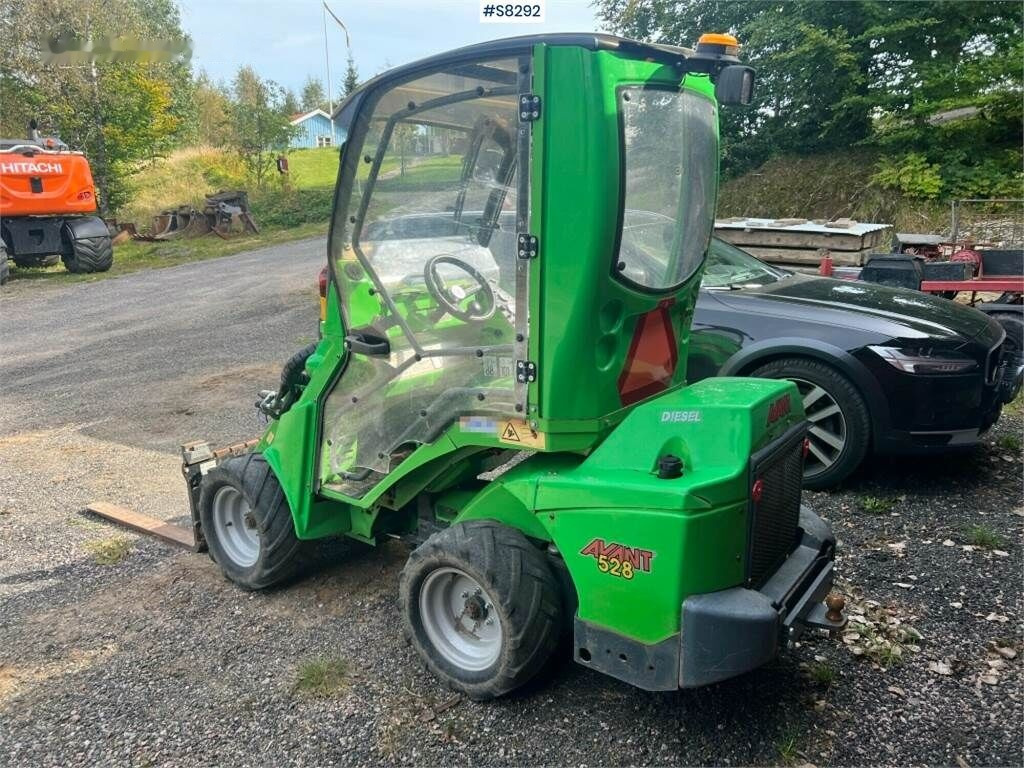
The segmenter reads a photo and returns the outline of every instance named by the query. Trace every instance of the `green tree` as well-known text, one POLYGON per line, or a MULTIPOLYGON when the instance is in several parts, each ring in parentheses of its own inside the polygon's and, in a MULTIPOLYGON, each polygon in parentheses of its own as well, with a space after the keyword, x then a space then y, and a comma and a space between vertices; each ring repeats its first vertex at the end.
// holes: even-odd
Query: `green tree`
POLYGON ((55 66, 44 62, 40 30, 52 36, 85 40, 92 38, 129 36, 144 39, 187 39, 181 29, 177 6, 169 0, 10 0, 0 5, 0 29, 4 29, 4 41, 0 49, 0 135, 24 136, 29 118, 37 118, 44 132, 58 135, 89 158, 102 211, 114 210, 125 201, 128 177, 142 169, 148 162, 186 140, 193 129, 194 107, 190 66, 186 59, 152 63, 97 60, 80 64, 55 66))
POLYGON ((301 107, 298 99, 294 91, 289 88, 285 88, 282 92, 281 107, 281 111, 285 116, 290 117, 300 111, 301 107))
POLYGON ((320 79, 308 75, 302 89, 300 99, 301 109, 307 111, 323 108, 327 101, 324 89, 320 79))
POLYGON ((343 97, 347 96, 353 92, 359 85, 359 75, 353 55, 350 51, 348 55, 345 77, 343 81, 342 94, 343 97))
POLYGON ((233 82, 233 103, 232 107, 234 130, 233 144, 247 171, 258 187, 262 187, 278 153, 286 148, 294 129, 281 111, 282 93, 281 88, 271 81, 262 79, 251 67, 244 66, 239 69, 233 82))
POLYGON ((230 93, 221 84, 212 82, 205 72, 200 72, 195 81, 194 94, 193 98, 196 112, 196 137, 199 143, 215 147, 227 146, 231 143, 233 128, 232 122, 233 116, 230 93))
POLYGON ((889 2, 883 0, 739 2, 727 0, 597 0, 599 14, 607 26, 627 36, 692 47, 703 32, 732 32, 742 41, 742 58, 757 69, 756 99, 749 109, 722 111, 723 171, 734 175, 759 165, 775 154, 841 151, 856 144, 879 147, 888 163, 876 181, 936 192, 935 179, 939 177, 941 194, 1003 189, 1020 185, 1021 113, 1024 5, 1019 2, 924 0, 889 2), (968 115, 945 123, 935 117, 968 106, 968 115), (911 177, 917 171, 926 176, 918 186, 911 177))

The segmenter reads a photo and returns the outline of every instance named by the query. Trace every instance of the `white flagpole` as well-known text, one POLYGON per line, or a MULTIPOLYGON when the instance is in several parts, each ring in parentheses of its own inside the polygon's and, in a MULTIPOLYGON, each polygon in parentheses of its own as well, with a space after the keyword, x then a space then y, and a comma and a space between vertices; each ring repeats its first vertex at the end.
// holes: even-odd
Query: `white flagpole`
MULTIPOLYGON (((327 73, 327 87, 330 119, 333 133, 333 92, 329 56, 329 49, 326 20, 327 6, 324 1, 322 11, 322 17, 324 33, 325 51, 325 61, 327 73)), ((332 142, 334 137, 332 136, 332 142)))

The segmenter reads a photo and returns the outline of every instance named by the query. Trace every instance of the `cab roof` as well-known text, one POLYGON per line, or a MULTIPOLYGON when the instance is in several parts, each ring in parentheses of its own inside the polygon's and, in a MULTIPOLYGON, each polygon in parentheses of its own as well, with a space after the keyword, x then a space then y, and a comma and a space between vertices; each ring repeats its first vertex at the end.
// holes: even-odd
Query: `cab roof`
POLYGON ((694 50, 687 48, 646 42, 600 33, 548 33, 498 39, 454 49, 387 70, 359 86, 334 110, 334 117, 351 98, 388 81, 406 79, 423 72, 462 62, 519 55, 537 45, 579 47, 589 50, 619 51, 638 57, 671 64, 677 63, 694 55, 694 50))

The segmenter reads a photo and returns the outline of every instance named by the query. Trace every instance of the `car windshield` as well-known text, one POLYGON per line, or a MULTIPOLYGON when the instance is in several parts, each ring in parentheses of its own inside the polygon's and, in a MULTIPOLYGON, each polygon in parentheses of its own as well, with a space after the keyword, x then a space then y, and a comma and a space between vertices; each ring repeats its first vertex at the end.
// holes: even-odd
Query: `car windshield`
POLYGON ((773 268, 738 248, 717 238, 712 238, 701 287, 711 289, 732 289, 748 287, 756 287, 776 282, 785 277, 787 273, 773 268))

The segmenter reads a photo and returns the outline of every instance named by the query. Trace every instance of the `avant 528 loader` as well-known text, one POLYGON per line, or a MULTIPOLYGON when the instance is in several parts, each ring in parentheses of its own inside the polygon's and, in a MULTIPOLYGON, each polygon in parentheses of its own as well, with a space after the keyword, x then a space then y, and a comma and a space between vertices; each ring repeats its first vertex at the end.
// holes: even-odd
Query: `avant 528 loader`
POLYGON ((272 421, 252 451, 221 461, 198 446, 185 452, 196 529, 227 576, 245 588, 266 588, 291 574, 302 540, 341 534, 373 545, 387 535, 418 540, 399 581, 400 608, 407 637, 436 676, 476 699, 498 696, 524 683, 545 663, 564 632, 578 662, 651 691, 703 685, 758 667, 806 627, 841 628, 841 598, 822 605, 833 579, 834 538, 825 522, 800 505, 805 429, 800 397, 788 381, 714 379, 684 387, 687 336, 713 222, 718 170, 718 104, 748 102, 754 73, 737 63, 735 39, 706 35, 694 52, 598 35, 551 35, 503 40, 454 51, 385 73, 354 92, 336 115, 345 133, 331 233, 321 341, 286 365, 281 388, 259 404, 272 421))

